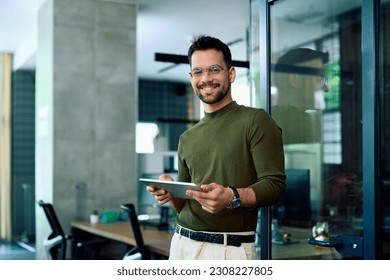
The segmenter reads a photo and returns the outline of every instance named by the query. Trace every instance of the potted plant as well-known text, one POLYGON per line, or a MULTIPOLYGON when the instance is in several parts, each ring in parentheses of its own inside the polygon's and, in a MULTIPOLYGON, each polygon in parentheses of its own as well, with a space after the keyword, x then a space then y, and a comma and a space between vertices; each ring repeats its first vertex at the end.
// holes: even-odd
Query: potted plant
POLYGON ((95 224, 99 222, 99 212, 97 210, 93 210, 91 213, 90 218, 90 222, 93 224, 95 224))

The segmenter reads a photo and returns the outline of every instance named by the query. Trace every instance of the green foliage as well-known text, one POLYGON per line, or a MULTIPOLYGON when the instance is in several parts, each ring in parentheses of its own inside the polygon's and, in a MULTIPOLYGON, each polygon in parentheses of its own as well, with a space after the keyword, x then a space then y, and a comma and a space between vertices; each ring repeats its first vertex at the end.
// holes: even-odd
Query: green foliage
POLYGON ((340 90, 341 86, 340 84, 341 78, 341 70, 339 62, 338 61, 336 62, 329 62, 326 66, 326 76, 328 80, 328 85, 329 91, 325 93, 325 97, 326 109, 340 109, 341 105, 341 94, 340 90))

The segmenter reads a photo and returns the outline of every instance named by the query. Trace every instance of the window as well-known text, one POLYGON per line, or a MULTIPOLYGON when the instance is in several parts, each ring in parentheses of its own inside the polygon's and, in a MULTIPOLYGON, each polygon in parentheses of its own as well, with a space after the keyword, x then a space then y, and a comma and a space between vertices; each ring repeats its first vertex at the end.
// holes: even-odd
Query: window
POLYGON ((154 138, 158 135, 158 127, 156 123, 152 123, 140 122, 136 124, 136 152, 139 153, 153 153, 154 151, 154 146, 153 142, 154 138))

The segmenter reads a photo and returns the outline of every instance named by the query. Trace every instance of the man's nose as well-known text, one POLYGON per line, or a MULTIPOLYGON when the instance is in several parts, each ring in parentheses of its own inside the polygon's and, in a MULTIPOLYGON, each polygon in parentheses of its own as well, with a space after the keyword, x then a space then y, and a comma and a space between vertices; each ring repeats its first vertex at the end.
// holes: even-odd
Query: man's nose
POLYGON ((202 75, 201 76, 201 80, 203 81, 207 81, 212 79, 212 76, 209 71, 203 71, 202 75))
POLYGON ((324 92, 328 92, 329 90, 327 83, 324 83, 321 88, 324 92))

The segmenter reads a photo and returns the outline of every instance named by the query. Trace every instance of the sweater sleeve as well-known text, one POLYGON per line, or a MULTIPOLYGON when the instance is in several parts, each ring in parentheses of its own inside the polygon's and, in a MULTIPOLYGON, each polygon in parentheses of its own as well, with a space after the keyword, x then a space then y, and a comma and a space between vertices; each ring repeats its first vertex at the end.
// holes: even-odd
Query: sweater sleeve
POLYGON ((182 151, 183 147, 181 143, 181 137, 179 138, 178 151, 178 181, 185 182, 191 182, 191 177, 189 173, 189 170, 183 158, 182 157, 182 151))
POLYGON ((284 168, 284 156, 282 136, 281 130, 276 123, 267 112, 263 110, 260 110, 254 115, 248 134, 249 143, 257 175, 257 182, 251 186, 255 192, 256 198, 256 206, 259 207, 272 205, 281 201, 283 197, 286 188, 284 168))

